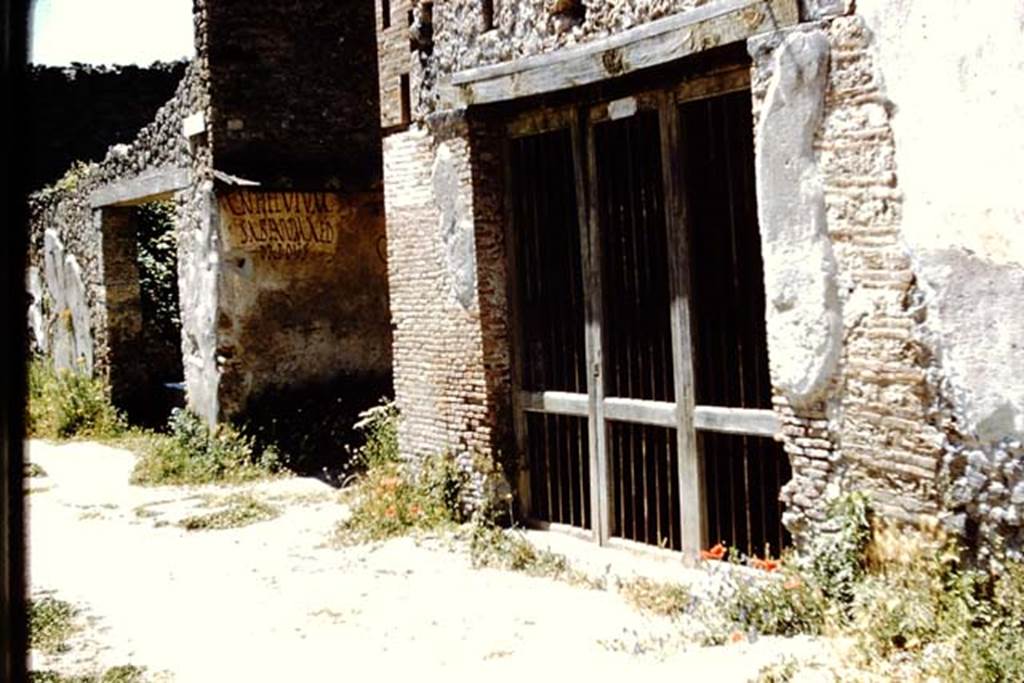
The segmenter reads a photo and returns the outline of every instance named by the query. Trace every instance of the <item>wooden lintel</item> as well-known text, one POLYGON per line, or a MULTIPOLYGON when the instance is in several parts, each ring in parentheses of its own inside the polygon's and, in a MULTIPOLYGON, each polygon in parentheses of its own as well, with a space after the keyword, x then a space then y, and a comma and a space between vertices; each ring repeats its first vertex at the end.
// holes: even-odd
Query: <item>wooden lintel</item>
POLYGON ((703 406, 696 406, 694 410, 694 421, 696 429, 701 430, 737 434, 742 434, 772 437, 779 433, 781 426, 780 418, 773 410, 764 410, 703 406))
POLYGON ((543 392, 524 392, 519 392, 519 404, 522 410, 529 412, 537 412, 585 417, 588 415, 588 394, 578 394, 574 393, 549 391, 543 392))
POLYGON ((468 69, 452 75, 445 98, 453 108, 492 103, 543 94, 589 84, 667 63, 714 47, 744 40, 751 36, 797 24, 799 14, 796 0, 716 0, 705 5, 644 24, 608 37, 587 42, 580 45, 514 61, 468 69))

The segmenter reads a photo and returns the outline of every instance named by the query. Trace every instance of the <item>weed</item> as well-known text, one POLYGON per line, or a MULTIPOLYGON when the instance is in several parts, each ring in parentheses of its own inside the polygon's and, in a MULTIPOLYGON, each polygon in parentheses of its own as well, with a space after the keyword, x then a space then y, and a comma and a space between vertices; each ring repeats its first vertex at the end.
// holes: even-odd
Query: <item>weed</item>
POLYGON ((453 459, 445 457, 424 458, 417 473, 408 464, 393 462, 380 462, 366 471, 359 481, 358 494, 350 516, 336 527, 335 538, 339 543, 348 545, 383 540, 415 530, 435 529, 460 521, 459 500, 465 477, 453 459))
POLYGON ((572 567, 564 555, 536 547, 517 529, 503 529, 478 516, 470 525, 469 538, 469 551, 471 564, 475 568, 493 568, 524 573, 533 576, 562 580, 575 585, 585 585, 592 588, 603 588, 603 582, 594 580, 572 567))
POLYGON ((169 435, 150 435, 140 443, 142 452, 131 477, 132 483, 146 485, 179 484, 198 484, 216 482, 243 482, 270 476, 279 470, 279 456, 272 447, 258 452, 251 439, 230 425, 221 425, 211 428, 200 418, 189 411, 177 409, 172 412, 169 424, 169 435))
POLYGON ((126 430, 125 418, 110 404, 108 387, 101 379, 91 377, 83 373, 67 370, 56 370, 50 360, 40 358, 32 361, 29 367, 29 395, 27 421, 27 435, 41 438, 66 439, 78 437, 95 438, 114 438, 126 430))
POLYGON ((639 609, 663 616, 671 616, 683 612, 691 603, 691 595, 689 590, 684 586, 677 583, 667 583, 654 581, 643 577, 638 577, 620 584, 620 592, 630 604, 639 609))
POLYGON ((234 528, 246 526, 275 518, 280 515, 280 509, 257 498, 250 493, 239 493, 227 497, 222 503, 222 507, 210 513, 187 517, 179 522, 180 526, 190 531, 234 528))
POLYGON ((762 667, 758 673, 757 683, 787 683, 793 680, 799 668, 799 663, 794 657, 785 657, 780 660, 762 667))
POLYGON ((462 494, 466 484, 466 475, 451 456, 437 456, 420 459, 415 466, 400 460, 397 444, 397 412, 392 404, 383 404, 364 413, 357 427, 366 434, 366 440, 353 459, 353 463, 363 471, 358 480, 358 493, 350 517, 337 526, 334 536, 336 542, 346 545, 377 541, 401 535, 413 530, 435 529, 462 521, 462 494))
POLYGON ((27 462, 24 465, 24 476, 27 478, 31 478, 44 477, 48 476, 47 472, 37 463, 27 462))
POLYGON ((142 683, 144 679, 145 668, 132 665, 120 665, 108 669, 100 673, 88 674, 65 675, 55 671, 47 670, 30 672, 29 679, 30 683, 142 683))
POLYGON ((79 611, 70 603, 48 596, 43 597, 29 601, 29 638, 31 647, 47 653, 65 652, 68 648, 66 640, 81 628, 75 621, 79 611))

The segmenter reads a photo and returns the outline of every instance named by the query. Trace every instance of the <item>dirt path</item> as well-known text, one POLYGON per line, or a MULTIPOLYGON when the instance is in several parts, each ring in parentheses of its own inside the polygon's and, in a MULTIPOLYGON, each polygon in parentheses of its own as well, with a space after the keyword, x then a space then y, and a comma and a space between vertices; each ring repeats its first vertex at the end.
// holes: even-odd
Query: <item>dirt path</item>
POLYGON ((347 512, 336 491, 313 479, 270 481, 246 489, 284 508, 281 517, 238 529, 186 531, 173 523, 204 508, 211 495, 223 496, 237 488, 140 488, 127 484, 135 457, 129 452, 89 443, 59 445, 31 442, 28 456, 49 475, 30 480, 30 577, 33 591, 48 591, 85 609, 92 626, 76 639, 71 652, 57 657, 36 656, 36 668, 87 670, 129 663, 144 667, 158 681, 347 681, 365 674, 382 681, 410 675, 418 680, 461 680, 483 676, 493 680, 552 680, 556 675, 603 680, 630 678, 683 681, 712 674, 717 682, 750 680, 764 664, 802 643, 770 639, 719 648, 688 648, 672 641, 672 623, 636 612, 616 594, 508 572, 472 569, 465 555, 446 551, 442 542, 420 543, 406 537, 375 547, 332 548, 324 545, 334 524, 347 512))

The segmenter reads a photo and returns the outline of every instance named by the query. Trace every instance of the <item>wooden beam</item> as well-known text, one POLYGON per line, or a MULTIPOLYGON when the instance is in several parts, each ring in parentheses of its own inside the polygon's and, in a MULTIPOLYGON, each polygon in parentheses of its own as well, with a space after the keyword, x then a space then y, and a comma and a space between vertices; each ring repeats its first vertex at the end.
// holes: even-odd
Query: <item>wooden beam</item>
POLYGON ((773 410, 761 410, 706 406, 695 406, 694 421, 696 429, 716 432, 773 437, 777 435, 781 429, 781 422, 778 415, 773 410))
POLYGON ((747 39, 753 35, 793 25, 798 21, 797 0, 716 0, 705 5, 644 24, 602 39, 593 40, 576 46, 500 64, 472 68, 454 74, 443 95, 446 105, 457 108, 527 97, 594 83, 673 61, 710 48, 747 39))
POLYGON ((504 175, 504 229, 506 257, 506 299, 509 311, 510 353, 512 380, 512 407, 517 469, 516 489, 522 515, 527 520, 533 515, 530 481, 530 465, 527 446, 527 424, 525 412, 520 397, 523 380, 521 357, 523 347, 519 292, 519 272, 516 242, 518 228, 515 223, 514 200, 512 185, 511 158, 511 142, 506 138, 502 144, 504 175))
POLYGON ((586 114, 581 110, 572 127, 576 171, 576 192, 581 209, 579 214, 584 274, 584 296, 587 314, 586 334, 591 453, 591 496, 595 537, 601 545, 606 544, 610 536, 609 474, 607 450, 607 431, 604 408, 603 335, 603 308, 600 231, 598 212, 598 189, 595 146, 592 126, 588 126, 586 114))
POLYGON ((684 187, 682 144, 677 103, 667 93, 662 101, 660 113, 662 152, 662 170, 665 187, 666 222, 670 284, 672 348, 677 424, 678 474, 681 520, 681 542, 684 563, 695 564, 699 557, 699 552, 706 544, 705 498, 703 464, 698 447, 694 425, 695 391, 693 347, 690 310, 691 282, 688 239, 689 225, 684 187))
POLYGON ((536 392, 518 391, 519 403, 523 411, 584 417, 588 416, 588 398, 586 394, 552 391, 536 392))
POLYGON ((677 405, 673 402, 667 402, 637 399, 621 398, 605 398, 603 403, 606 418, 612 420, 673 428, 677 427, 677 405))

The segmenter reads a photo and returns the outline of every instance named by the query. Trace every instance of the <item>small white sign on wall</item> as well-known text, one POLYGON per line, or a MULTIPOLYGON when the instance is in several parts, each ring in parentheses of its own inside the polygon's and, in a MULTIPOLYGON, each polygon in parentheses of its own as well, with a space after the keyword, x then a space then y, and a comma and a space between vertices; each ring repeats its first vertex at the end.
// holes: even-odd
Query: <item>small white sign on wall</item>
POLYGON ((629 117, 635 115, 637 111, 637 100, 633 97, 622 98, 608 103, 607 108, 609 118, 613 120, 629 117))

